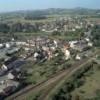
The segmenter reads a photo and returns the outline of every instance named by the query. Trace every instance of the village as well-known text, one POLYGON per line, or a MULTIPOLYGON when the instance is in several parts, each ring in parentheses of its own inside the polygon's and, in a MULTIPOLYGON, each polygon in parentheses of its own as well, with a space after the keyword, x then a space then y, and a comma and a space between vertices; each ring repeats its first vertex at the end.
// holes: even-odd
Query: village
MULTIPOLYGON (((61 51, 63 54, 63 59, 67 62, 72 60, 73 58, 74 62, 77 62, 83 59, 91 56, 93 52, 92 50, 94 46, 93 47, 93 43, 91 40, 91 30, 84 32, 84 37, 80 36, 79 39, 73 40, 72 41, 70 40, 50 39, 49 37, 45 36, 43 37, 39 36, 31 37, 31 39, 27 39, 26 41, 16 40, 13 37, 10 42, 0 43, 0 95, 3 96, 7 96, 11 94, 17 90, 21 85, 20 80, 24 78, 24 76, 21 77, 21 66, 26 65, 29 61, 33 62, 33 64, 43 63, 47 61, 49 61, 55 57, 57 57, 61 51), (56 51, 59 50, 60 50, 60 52, 56 51), (81 37, 83 38, 80 38, 81 37)), ((92 22, 91 25, 89 22, 89 25, 84 22, 83 23, 78 20, 69 18, 67 20, 62 18, 62 19, 51 24, 45 24, 40 28, 42 32, 43 31, 50 33, 56 32, 57 35, 57 32, 75 32, 77 29, 86 28, 90 25, 90 27, 94 27, 93 26, 92 22)), ((29 72, 32 73, 32 70, 29 72)))
POLYGON ((100 0, 0 0, 0 100, 100 100, 100 0))

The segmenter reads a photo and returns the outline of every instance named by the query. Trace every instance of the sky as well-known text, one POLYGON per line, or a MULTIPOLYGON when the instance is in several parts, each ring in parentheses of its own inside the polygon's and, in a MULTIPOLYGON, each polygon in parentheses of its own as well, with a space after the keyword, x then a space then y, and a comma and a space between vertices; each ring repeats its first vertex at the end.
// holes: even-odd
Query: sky
POLYGON ((100 0, 0 0, 0 12, 17 11, 15 10, 30 10, 39 9, 54 8, 72 8, 79 7, 88 8, 97 9, 99 8, 100 10, 100 0))

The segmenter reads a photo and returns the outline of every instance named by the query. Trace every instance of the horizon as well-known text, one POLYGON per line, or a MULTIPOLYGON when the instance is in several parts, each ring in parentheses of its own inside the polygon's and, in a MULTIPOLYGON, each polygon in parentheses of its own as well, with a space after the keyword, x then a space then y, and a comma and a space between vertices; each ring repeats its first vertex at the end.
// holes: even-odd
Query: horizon
POLYGON ((80 8, 93 9, 100 9, 100 1, 96 0, 40 0, 42 1, 34 0, 2 0, 4 1, 0 0, 0 13, 12 12, 19 11, 34 10, 41 10, 53 8, 57 8, 68 9, 80 8))
POLYGON ((67 9, 65 10, 70 9, 68 10, 79 9, 77 8, 82 9, 95 10, 100 10, 100 8, 84 8, 80 7, 76 7, 74 8, 48 8, 36 9, 25 9, 19 10, 7 11, 0 12, 0 14, 12 13, 16 12, 29 11, 41 11, 51 9, 67 9))

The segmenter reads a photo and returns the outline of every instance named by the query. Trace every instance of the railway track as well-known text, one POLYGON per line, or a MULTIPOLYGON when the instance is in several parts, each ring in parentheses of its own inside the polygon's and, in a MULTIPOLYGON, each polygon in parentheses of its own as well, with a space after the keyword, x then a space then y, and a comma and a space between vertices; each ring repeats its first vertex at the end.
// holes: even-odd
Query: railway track
MULTIPOLYGON (((30 94, 35 94, 33 93, 37 92, 42 89, 46 87, 47 86, 54 84, 58 81, 59 81, 69 74, 73 72, 74 71, 78 70, 81 66, 92 60, 93 57, 99 53, 100 52, 96 52, 96 54, 95 52, 93 56, 90 57, 92 58, 88 58, 80 61, 76 63, 70 68, 67 70, 63 70, 54 75, 46 80, 34 86, 32 85, 29 86, 15 94, 5 99, 8 100, 26 100, 26 97, 30 94)), ((44 99, 46 95, 47 95, 49 94, 45 94, 45 96, 44 94, 41 100, 43 100, 43 97, 44 99)), ((49 92, 50 91, 46 92, 49 93, 49 92)))
MULTIPOLYGON (((45 89, 43 93, 42 93, 38 99, 39 100, 48 100, 50 95, 52 94, 52 90, 54 93, 55 87, 58 88, 56 87, 60 82, 60 81, 54 84, 51 84, 48 89, 45 89)), ((76 71, 82 67, 85 67, 81 65, 83 65, 87 64, 89 61, 93 61, 93 57, 92 55, 90 59, 89 59, 84 63, 79 66, 81 67, 76 68, 75 70, 73 69, 71 73, 69 72, 67 76, 65 76, 67 77, 62 79, 62 80, 66 80, 67 79, 74 73, 76 72, 74 71, 76 71)), ((94 56, 100 53, 100 52, 96 52, 94 55, 94 56)), ((64 83, 64 82, 63 81, 63 83, 64 83)))
MULTIPOLYGON (((45 90, 39 98, 38 100, 49 100, 47 99, 49 94, 50 92, 51 94, 51 92, 55 87, 55 86, 59 84, 60 81, 66 79, 70 77, 68 76, 70 76, 74 73, 79 69, 85 66, 82 66, 87 64, 87 63, 92 61, 92 59, 90 60, 84 60, 85 63, 81 63, 81 64, 76 67, 78 68, 73 68, 69 70, 66 76, 61 78, 61 80, 59 80, 55 83, 50 85, 51 86, 47 86, 50 88, 46 89, 45 90), (66 78, 65 79, 65 77, 66 77, 66 78)), ((75 66, 76 66, 76 65, 75 64, 75 66)))

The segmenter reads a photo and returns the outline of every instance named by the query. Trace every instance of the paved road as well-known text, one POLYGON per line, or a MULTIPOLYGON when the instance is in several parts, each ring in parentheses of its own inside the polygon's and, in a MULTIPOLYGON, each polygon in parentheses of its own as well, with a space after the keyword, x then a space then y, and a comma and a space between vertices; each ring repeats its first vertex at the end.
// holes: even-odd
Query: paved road
MULTIPOLYGON (((63 78, 69 74, 74 72, 78 70, 80 68, 85 64, 92 60, 92 59, 94 56, 93 56, 90 58, 88 58, 78 62, 72 66, 69 70, 64 70, 59 72, 55 75, 52 77, 51 77, 47 80, 43 82, 38 84, 35 86, 31 85, 22 90, 15 94, 10 97, 9 97, 5 100, 25 100, 26 97, 30 95, 28 94, 33 94, 42 89, 45 88, 45 87, 50 85, 53 84, 59 80, 63 79, 63 78)), ((99 53, 95 53, 95 55, 97 54, 99 53)))

